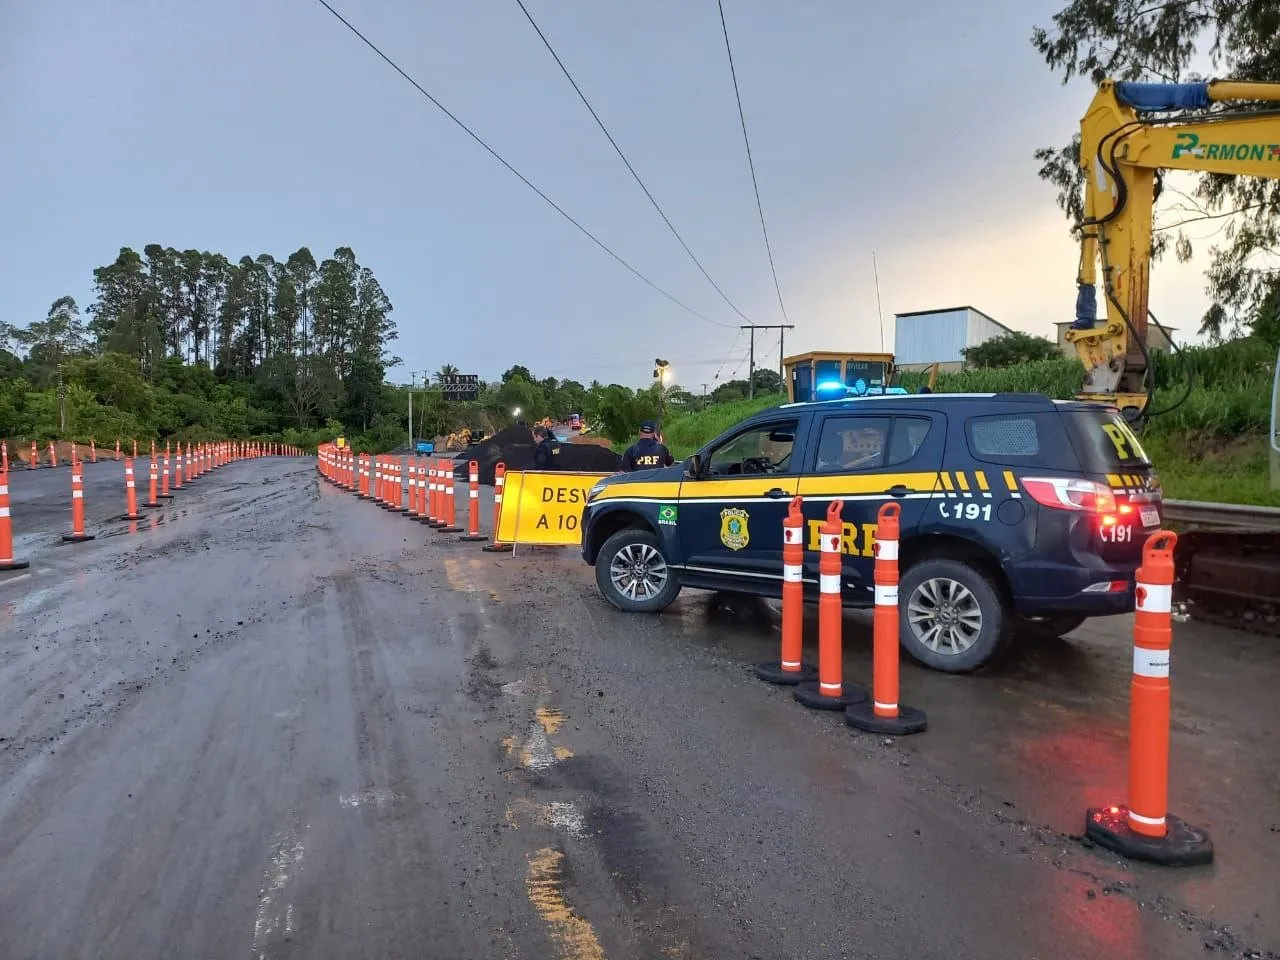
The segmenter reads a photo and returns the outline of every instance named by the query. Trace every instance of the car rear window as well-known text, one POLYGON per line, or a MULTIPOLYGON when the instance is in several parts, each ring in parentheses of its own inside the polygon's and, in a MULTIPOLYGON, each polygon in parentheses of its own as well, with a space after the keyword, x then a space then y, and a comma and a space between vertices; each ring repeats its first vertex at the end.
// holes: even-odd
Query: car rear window
POLYGON ((966 437, 969 453, 975 460, 1007 466, 1063 470, 1079 470, 1076 459, 1056 415, 1042 411, 1015 411, 1006 413, 970 417, 966 424, 966 437))
POLYGON ((1085 471, 1095 473, 1112 473, 1124 470, 1134 470, 1149 467, 1150 461, 1138 438, 1118 411, 1103 409, 1070 409, 1061 411, 1061 418, 1065 425, 1085 471))

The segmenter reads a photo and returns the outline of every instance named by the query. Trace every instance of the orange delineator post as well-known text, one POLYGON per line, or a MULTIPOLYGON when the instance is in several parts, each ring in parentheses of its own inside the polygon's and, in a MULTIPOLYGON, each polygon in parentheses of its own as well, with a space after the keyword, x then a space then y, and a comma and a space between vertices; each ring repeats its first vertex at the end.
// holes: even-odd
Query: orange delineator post
POLYGON ((132 448, 133 450, 132 455, 135 460, 137 457, 137 440, 135 437, 132 441, 132 448))
POLYGON ((1172 634, 1172 587, 1175 579, 1174 550, 1178 536, 1173 531, 1159 530, 1147 538, 1143 548, 1142 564, 1136 572, 1134 634, 1129 734, 1129 804, 1087 810, 1085 835, 1090 840, 1121 855, 1167 865, 1194 865, 1210 863, 1213 858, 1213 845, 1206 830, 1191 825, 1168 812, 1168 780, 1171 703, 1170 667, 1172 634))
POLYGON ((757 664, 753 671, 758 678, 778 685, 795 685, 802 682, 810 682, 817 678, 817 671, 811 664, 803 661, 803 535, 804 519, 802 510, 804 498, 797 496, 791 501, 787 515, 783 520, 783 563, 781 652, 779 659, 757 664))
POLYGON ((181 442, 177 442, 175 449, 174 474, 174 490, 181 490, 183 487, 183 478, 184 474, 183 463, 183 447, 181 442))
POLYGON ((38 454, 38 445, 36 441, 32 441, 28 469, 36 469, 38 466, 39 455, 38 454))
POLYGON ((91 462, 97 463, 96 451, 96 447, 95 442, 93 437, 91 437, 90 442, 91 462))
POLYGON ((8 473, 7 468, 0 472, 0 571, 9 571, 23 569, 29 567, 29 562, 16 560, 13 554, 12 525, 10 509, 10 501, 8 489, 8 473))
POLYGON ((468 494, 468 532, 458 540, 474 542, 486 539, 480 532, 479 471, 478 461, 470 460, 468 466, 468 477, 469 481, 468 494))
POLYGON ((134 459, 126 458, 124 467, 127 501, 127 512, 125 519, 133 520, 142 519, 137 510, 136 491, 134 472, 134 459))
POLYGON ((484 552, 499 552, 511 549, 513 545, 501 543, 498 539, 498 534, 501 511, 502 510, 506 468, 504 462, 499 462, 495 465, 494 488, 494 500, 492 530, 492 540, 481 548, 484 552))
POLYGON ((432 456, 429 460, 429 501, 428 516, 425 522, 428 526, 438 527, 443 525, 441 498, 440 494, 441 482, 440 460, 432 456))
POLYGON ((843 500, 836 500, 829 503, 826 518, 820 530, 819 664, 817 681, 802 682, 795 687, 794 697, 798 702, 815 709, 842 709, 868 698, 868 693, 860 687, 850 686, 847 691, 843 679, 842 632, 843 607, 841 594, 842 564, 841 544, 843 500))
POLYGON ((150 460, 149 483, 148 493, 149 499, 143 505, 149 508, 157 508, 163 505, 158 501, 158 462, 153 449, 150 460))
POLYGON ((9 468, 9 463, 7 441, 0 441, 0 471, 7 475, 9 468))
POLYGON ((120 438, 118 437, 115 444, 115 460, 120 462, 121 458, 121 453, 120 438))
POLYGON ((455 484, 456 477, 454 461, 446 461, 447 473, 444 495, 445 513, 443 525, 437 528, 440 533, 461 533, 461 528, 457 526, 455 484))
POLYGON ((408 460, 407 470, 408 480, 408 500, 406 516, 411 519, 415 519, 419 516, 417 487, 418 473, 418 461, 416 457, 410 456, 408 460))
POLYGON ((73 529, 72 533, 63 535, 63 540, 70 542, 80 542, 92 540, 96 537, 85 532, 85 521, 82 477, 79 464, 73 460, 71 466, 73 529))
POLYGON ((898 588, 899 576, 900 504, 891 502, 882 505, 878 512, 873 546, 875 603, 873 616, 874 672, 872 696, 870 700, 851 705, 846 711, 846 723, 853 728, 872 733, 905 735, 923 732, 928 726, 924 712, 899 703, 899 638, 900 622, 898 588))
POLYGON ((54 442, 50 440, 48 446, 49 462, 51 467, 57 467, 57 457, 54 442))
POLYGON ((166 441, 165 451, 163 457, 163 467, 160 499, 172 499, 172 495, 169 491, 170 479, 170 460, 171 450, 169 441, 166 441))

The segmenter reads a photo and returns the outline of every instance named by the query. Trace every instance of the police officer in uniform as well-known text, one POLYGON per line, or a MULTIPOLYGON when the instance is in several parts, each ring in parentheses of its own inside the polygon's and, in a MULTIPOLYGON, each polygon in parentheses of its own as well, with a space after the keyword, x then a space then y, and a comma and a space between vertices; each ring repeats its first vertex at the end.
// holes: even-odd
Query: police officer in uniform
POLYGON ((559 443, 550 429, 542 426, 537 426, 533 432, 539 440, 533 454, 533 462, 536 469, 547 470, 552 470, 558 467, 560 448, 559 443))
POLYGON ((667 447, 656 436, 657 431, 656 424, 650 420, 645 420, 640 427, 640 439, 626 450, 622 458, 621 469, 625 471, 652 469, 673 464, 674 458, 667 447))

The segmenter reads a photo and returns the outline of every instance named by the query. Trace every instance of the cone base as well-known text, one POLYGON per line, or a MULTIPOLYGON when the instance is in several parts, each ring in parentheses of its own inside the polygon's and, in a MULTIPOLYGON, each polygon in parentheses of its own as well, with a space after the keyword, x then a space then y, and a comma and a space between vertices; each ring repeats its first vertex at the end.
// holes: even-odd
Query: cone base
POLYGON ((816 680, 818 675, 817 669, 810 663, 802 661, 800 669, 796 671, 783 671, 780 661, 775 660, 757 664, 754 668, 754 675, 761 680, 778 685, 795 685, 816 680))
POLYGON ((143 514, 126 514, 121 516, 120 519, 132 521, 140 520, 145 518, 143 514))
POLYGON ((417 520, 424 525, 434 527, 438 524, 435 521, 428 517, 424 516, 417 517, 417 520))
POLYGON ((484 535, 478 534, 473 535, 471 534, 466 534, 457 538, 458 540, 464 542, 478 542, 488 539, 484 535))
POLYGON ((462 528, 450 525, 448 525, 437 528, 437 532, 449 534, 462 532, 462 528))
POLYGON ((144 502, 141 506, 152 509, 159 508, 164 505, 157 500, 152 502, 144 502))
POLYGON ((0 561, 0 571, 9 571, 29 568, 29 561, 9 560, 7 561, 0 561))
POLYGON ((160 494, 159 497, 160 500, 170 500, 174 499, 173 494, 160 494))
POLYGON ((487 544, 481 548, 483 552, 489 552, 493 553, 500 552, 510 552, 512 544, 504 544, 497 542, 493 542, 488 544, 487 544))
POLYGON ((1089 808, 1086 815, 1085 837, 1098 845, 1129 859, 1137 859, 1167 866, 1190 866, 1212 863, 1214 854, 1212 842, 1206 830, 1188 824, 1172 814, 1166 815, 1166 834, 1162 837, 1152 837, 1134 832, 1128 824, 1128 808, 1122 804, 1114 807, 1089 808))
POLYGON ((796 686, 793 697, 803 705, 812 709, 831 710, 840 710, 868 699, 869 695, 865 689, 852 684, 842 684, 842 694, 838 696, 830 696, 820 692, 820 686, 817 681, 803 682, 796 686))
POLYGON ((83 542, 93 540, 95 539, 96 535, 86 534, 77 534, 73 533, 63 535, 62 539, 66 542, 83 542))
POLYGON ((845 720, 850 727, 869 733, 895 735, 907 735, 924 732, 928 725, 925 712, 900 703, 897 717, 887 717, 879 716, 874 713, 874 701, 870 699, 864 702, 850 706, 846 711, 845 720))

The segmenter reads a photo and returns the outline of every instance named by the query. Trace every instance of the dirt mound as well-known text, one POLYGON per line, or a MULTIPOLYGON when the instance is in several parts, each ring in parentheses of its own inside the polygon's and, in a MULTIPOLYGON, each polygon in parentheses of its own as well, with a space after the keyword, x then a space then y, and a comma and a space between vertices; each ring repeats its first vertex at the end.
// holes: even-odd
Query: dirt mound
MULTIPOLYGON (((92 449, 88 443, 72 443, 68 441, 59 441, 54 444, 58 466, 66 466, 70 464, 73 445, 77 459, 89 462, 95 454, 99 458, 114 458, 114 440, 108 448, 98 447, 92 449)), ((31 460, 31 441, 13 440, 6 440, 8 455, 12 468, 17 467, 26 468, 31 460)), ((37 444, 36 464, 40 467, 51 466, 48 441, 37 444)), ((126 442, 122 447, 123 455, 130 455, 132 450, 132 442, 126 442)), ((140 443, 139 456, 149 455, 149 446, 145 452, 140 443)))
POLYGON ((594 435, 577 435, 570 438, 569 442, 574 444, 591 445, 608 448, 611 448, 611 442, 604 436, 594 435))
MULTIPOLYGON (((536 446, 530 428, 517 426, 501 431, 489 440, 470 448, 465 455, 460 455, 454 477, 466 479, 469 469, 468 460, 477 460, 480 484, 492 486, 493 482, 497 462, 503 462, 508 470, 533 470, 533 453, 536 446)), ((561 443, 558 467, 563 470, 589 472, 613 472, 619 469, 621 457, 610 449, 590 442, 574 443, 561 443)))

